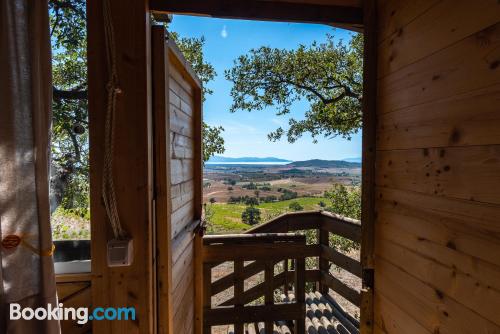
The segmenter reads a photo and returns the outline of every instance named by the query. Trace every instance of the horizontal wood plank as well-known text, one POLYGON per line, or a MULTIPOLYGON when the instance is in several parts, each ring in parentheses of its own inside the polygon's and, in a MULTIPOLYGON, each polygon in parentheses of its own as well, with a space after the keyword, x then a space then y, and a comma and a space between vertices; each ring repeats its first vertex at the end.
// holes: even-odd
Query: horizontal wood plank
POLYGON ((377 269, 375 281, 377 291, 408 314, 412 314, 429 331, 433 333, 439 330, 440 333, 476 333, 481 334, 494 333, 499 330, 498 326, 482 317, 472 310, 468 309, 451 298, 441 294, 432 287, 417 279, 395 266, 381 258, 377 258, 377 269))
POLYGON ((500 144, 500 131, 497 131, 500 126, 500 83, 490 87, 435 101, 406 108, 393 112, 379 115, 377 131, 377 150, 386 150, 437 147, 483 145, 500 144))
POLYGON ((304 316, 303 311, 299 304, 274 304, 276 305, 254 306, 249 306, 243 307, 239 306, 224 308, 206 309, 204 312, 204 320, 205 324, 210 326, 230 324, 280 320, 292 320, 304 316))
POLYGON ((381 240, 376 245, 376 255, 381 257, 399 268, 403 268, 409 274, 433 287, 438 295, 445 295, 453 299, 459 303, 478 313, 498 326, 500 322, 497 311, 500 307, 500 291, 494 289, 488 286, 483 285, 473 278, 453 268, 448 267, 430 258, 425 257, 406 248, 395 244, 388 240, 384 239, 378 233, 377 240, 381 240))
POLYGON ((329 247, 321 246, 321 257, 334 264, 339 267, 344 269, 360 278, 362 277, 362 271, 361 264, 359 261, 352 258, 339 252, 334 249, 329 247))
POLYGON ((385 113, 469 92, 475 90, 488 87, 498 83, 500 67, 498 63, 500 56, 500 23, 488 27, 432 55, 403 68, 379 80, 377 106, 378 113, 385 113))
POLYGON ((318 245, 305 245, 287 244, 286 247, 279 244, 262 244, 257 247, 254 245, 230 245, 226 246, 214 245, 208 245, 203 247, 203 258, 206 264, 207 263, 242 260, 246 261, 259 260, 275 260, 295 258, 306 257, 316 257, 320 255, 320 249, 318 245))
POLYGON ((326 285, 340 295, 348 300, 355 305, 360 305, 361 299, 360 292, 348 286, 344 283, 330 274, 322 272, 321 275, 321 282, 326 285))
POLYGON ((193 160, 189 159, 171 159, 171 184, 174 185, 192 180, 193 178, 193 160))
POLYGON ((391 0, 378 0, 378 26, 377 33, 378 31, 377 42, 380 44, 392 35, 396 34, 417 17, 423 14, 438 3, 440 0, 415 0, 411 1, 391 0))
POLYGON ((500 204, 500 153, 500 145, 488 146, 458 147, 403 150, 391 151, 379 151, 377 155, 377 169, 376 182, 377 186, 382 187, 405 190, 410 190, 422 193, 488 203, 500 204))
MULTIPOLYGON (((472 6, 469 0, 444 0, 438 2, 427 10, 425 5, 420 2, 419 10, 424 9, 425 11, 414 19, 404 25, 400 25, 394 33, 380 44, 378 55, 378 77, 383 77, 428 56, 480 31, 485 27, 493 25, 500 21, 500 7, 496 0, 476 0, 472 6)), ((401 1, 407 3, 409 1, 401 1)))

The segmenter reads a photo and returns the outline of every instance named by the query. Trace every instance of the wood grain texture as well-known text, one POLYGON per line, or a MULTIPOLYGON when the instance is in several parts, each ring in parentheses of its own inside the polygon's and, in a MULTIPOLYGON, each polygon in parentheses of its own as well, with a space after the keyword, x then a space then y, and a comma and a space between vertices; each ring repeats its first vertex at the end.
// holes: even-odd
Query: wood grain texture
MULTIPOLYGON (((500 67, 498 63, 500 58, 500 24, 492 24, 454 44, 435 52, 435 53, 399 70, 379 79, 378 94, 378 113, 385 113, 416 105, 454 96, 490 86, 498 83, 500 67)), ((381 50, 378 55, 383 58, 381 50)))
POLYGON ((158 333, 163 334, 173 333, 173 302, 172 293, 173 289, 172 282, 172 257, 171 226, 171 212, 175 209, 172 204, 172 187, 170 183, 170 163, 171 153, 170 119, 168 111, 169 105, 168 83, 169 73, 169 64, 167 59, 166 32, 162 26, 153 26, 152 32, 153 108, 154 120, 153 124, 154 132, 154 174, 155 196, 155 216, 157 265, 156 270, 157 281, 158 333))
MULTIPOLYGON (((432 54, 482 30, 486 27, 496 24, 500 18, 500 6, 496 0, 476 0, 472 6, 469 0, 444 0, 439 2, 427 1, 413 2, 421 6, 415 8, 422 13, 406 24, 398 26, 390 36, 379 45, 379 61, 378 76, 383 77, 432 54), (428 3, 433 3, 429 7, 428 3)), ((405 1, 401 3, 410 3, 405 1)))
POLYGON ((375 333, 500 333, 500 319, 497 312, 500 289, 500 204, 500 176, 500 137, 498 129, 500 124, 500 74, 500 6, 497 1, 444 1, 423 0, 411 1, 379 0, 379 16, 384 22, 379 21, 377 127, 375 263, 375 333))
POLYGON ((422 193, 486 203, 500 204, 500 153, 500 145, 492 145, 488 146, 476 146, 420 149, 385 151, 379 151, 377 157, 377 171, 376 180, 377 186, 394 189, 409 190, 422 193))
POLYGON ((500 85, 496 84, 489 87, 464 93, 459 95, 426 103, 379 115, 377 131, 377 149, 382 150, 388 150, 435 147, 485 145, 492 145, 500 142, 500 134, 497 130, 500 126, 500 85))
POLYGON ((113 161, 113 174, 118 210, 122 225, 134 242, 134 260, 131 266, 111 268, 107 266, 105 254, 108 241, 113 237, 102 200, 101 184, 104 150, 104 130, 107 101, 107 86, 109 70, 107 64, 103 18, 103 0, 88 0, 87 4, 88 50, 88 88, 90 160, 90 189, 92 273, 92 305, 113 306, 125 305, 131 307, 135 307, 138 321, 97 321, 93 323, 93 332, 110 334, 119 333, 151 333, 155 331, 155 303, 154 280, 152 199, 153 195, 152 129, 151 64, 151 39, 148 1, 122 0, 109 0, 114 33, 117 75, 121 92, 117 99, 113 161))

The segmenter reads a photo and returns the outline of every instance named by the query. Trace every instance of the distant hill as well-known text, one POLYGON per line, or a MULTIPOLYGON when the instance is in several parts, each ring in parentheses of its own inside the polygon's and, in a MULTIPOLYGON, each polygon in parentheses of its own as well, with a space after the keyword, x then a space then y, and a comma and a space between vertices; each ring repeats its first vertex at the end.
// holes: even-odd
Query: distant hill
POLYGON ((296 161, 286 165, 292 167, 306 167, 327 168, 357 168, 361 167, 361 164, 357 162, 351 162, 339 160, 326 160, 312 159, 314 160, 300 161, 296 161))
POLYGON ((350 162, 354 162, 361 163, 362 162, 362 158, 360 157, 356 157, 352 158, 347 158, 342 160, 345 161, 350 162))
POLYGON ((256 157, 241 157, 237 158, 218 156, 213 156, 207 161, 210 163, 234 163, 243 162, 264 163, 286 162, 290 162, 290 160, 283 159, 274 157, 266 157, 262 158, 256 157))

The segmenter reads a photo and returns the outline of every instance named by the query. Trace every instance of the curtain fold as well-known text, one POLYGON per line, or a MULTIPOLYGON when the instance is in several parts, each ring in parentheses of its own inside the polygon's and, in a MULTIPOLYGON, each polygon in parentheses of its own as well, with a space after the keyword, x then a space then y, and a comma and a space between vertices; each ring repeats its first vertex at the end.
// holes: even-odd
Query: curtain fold
POLYGON ((0 333, 60 333, 58 321, 20 320, 9 320, 9 303, 18 303, 25 307, 45 307, 49 303, 57 306, 56 288, 52 252, 52 243, 50 223, 49 181, 51 107, 52 95, 51 72, 51 51, 47 0, 1 0, 0 5, 0 237, 1 242, 0 291, 0 333))

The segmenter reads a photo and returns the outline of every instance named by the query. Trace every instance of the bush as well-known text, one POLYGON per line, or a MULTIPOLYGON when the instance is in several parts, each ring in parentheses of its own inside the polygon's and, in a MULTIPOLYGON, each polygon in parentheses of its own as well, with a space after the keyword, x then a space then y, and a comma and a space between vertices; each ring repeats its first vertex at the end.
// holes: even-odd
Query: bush
POLYGON ((264 196, 263 201, 267 203, 272 202, 273 202, 277 201, 278 198, 274 195, 270 195, 265 197, 264 196))
POLYGON ((230 186, 228 187, 227 188, 228 191, 232 191, 233 189, 234 188, 230 186))
POLYGON ((289 208, 293 210, 294 211, 302 211, 304 209, 302 205, 300 205, 300 203, 296 201, 295 201, 291 203, 290 202, 289 208))
POLYGON ((323 201, 321 201, 317 204, 319 204, 319 206, 323 208, 326 207, 326 203, 323 201))
POLYGON ((228 203, 231 204, 240 203, 241 201, 241 196, 230 196, 228 200, 228 203))
POLYGON ((255 183, 251 182, 249 184, 245 185, 244 185, 241 187, 247 189, 251 190, 255 190, 257 189, 257 185, 255 183))
POLYGON ((259 200, 255 197, 250 197, 245 200, 245 204, 251 206, 255 206, 259 205, 259 200))
POLYGON ((216 199, 214 198, 210 198, 209 200, 211 204, 212 204, 216 202, 216 199))
POLYGON ((248 206, 242 214, 242 222, 249 225, 255 225, 261 222, 261 214, 259 209, 252 206, 248 206))
POLYGON ((280 200, 283 201, 297 198, 297 192, 294 192, 287 189, 283 189, 282 194, 280 197, 280 200))
MULTIPOLYGON (((353 187, 349 189, 345 185, 337 184, 329 191, 325 192, 324 196, 329 199, 330 203, 326 210, 343 216, 355 219, 361 219, 361 191, 360 187, 353 187)), ((334 247, 344 252, 348 252, 353 249, 359 249, 360 245, 352 241, 337 235, 330 236, 330 244, 334 247)))
POLYGON ((347 217, 360 220, 361 218, 361 191, 360 187, 353 187, 349 189, 345 186, 340 184, 336 184, 330 191, 325 192, 324 196, 330 200, 330 205, 325 209, 328 211, 347 217))

